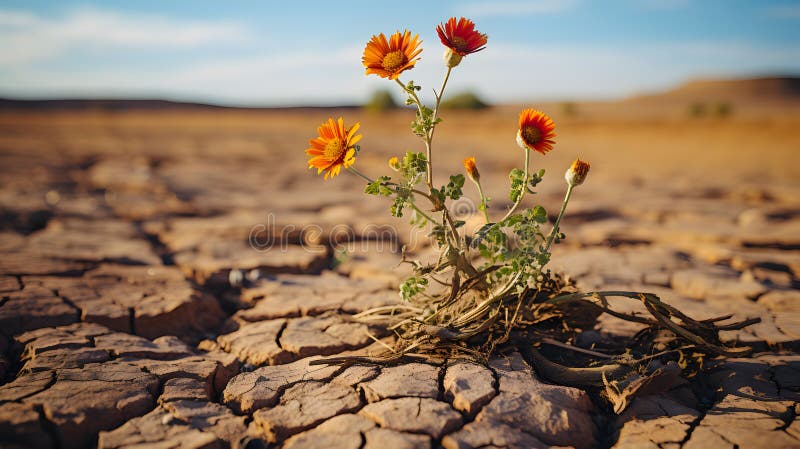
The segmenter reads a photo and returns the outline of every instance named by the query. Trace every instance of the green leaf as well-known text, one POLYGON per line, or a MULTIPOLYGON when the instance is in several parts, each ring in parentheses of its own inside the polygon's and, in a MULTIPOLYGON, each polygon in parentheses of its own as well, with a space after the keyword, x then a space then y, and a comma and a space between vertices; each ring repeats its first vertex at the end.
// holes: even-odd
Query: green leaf
POLYGON ((426 137, 431 129, 440 121, 438 119, 434 121, 433 116, 434 111, 426 106, 422 105, 419 109, 414 120, 412 121, 411 126, 412 132, 416 135, 422 137, 426 137))
POLYGON ((482 241, 485 240, 487 235, 490 231, 495 225, 495 223, 487 223, 477 230, 471 243, 472 248, 480 248, 482 241))
POLYGON ((372 195, 386 196, 390 196, 394 191, 385 184, 392 179, 388 176, 381 176, 374 181, 368 184, 365 189, 365 193, 372 195))
POLYGON ((511 227, 516 225, 520 223, 524 220, 524 217, 520 214, 514 214, 507 218, 502 224, 505 226, 511 227))
POLYGON ((531 194, 535 194, 534 188, 542 181, 545 173, 545 169, 540 169, 537 173, 531 174, 529 177, 528 183, 526 187, 531 194))
POLYGON ((513 168, 509 174, 510 182, 511 183, 510 188, 509 196, 512 202, 516 202, 519 198, 522 192, 525 187, 525 174, 523 170, 517 168, 513 168))
POLYGON ((427 159, 424 153, 407 152, 404 156, 401 162, 400 170, 406 180, 408 185, 412 187, 416 184, 427 171, 427 159))
POLYGON ((407 197, 402 195, 398 194, 393 203, 390 209, 392 215, 396 217, 403 217, 403 210, 407 203, 407 197))
POLYGON ((441 190, 435 188, 431 188, 431 193, 434 198, 438 200, 438 202, 443 204, 446 198, 446 196, 444 192, 444 188, 441 190))
POLYGON ((440 247, 446 246, 447 242, 447 229, 444 225, 436 223, 433 227, 428 237, 430 237, 434 239, 440 247))
POLYGON ((536 259, 537 257, 537 262, 542 266, 546 265, 549 261, 550 257, 550 255, 551 254, 542 252, 542 253, 537 254, 536 259))
POLYGON ((421 277, 413 276, 406 279, 400 286, 400 295, 404 301, 408 301, 415 296, 425 291, 428 285, 428 279, 421 277))
POLYGON ((464 174, 458 174, 456 175, 451 175, 450 180, 447 185, 443 187, 441 191, 444 196, 449 198, 453 200, 458 200, 463 194, 462 190, 465 180, 464 174))
POLYGON ((412 80, 410 80, 406 86, 406 90, 410 92, 410 91, 414 90, 419 91, 423 88, 420 86, 415 85, 414 81, 412 80))
POLYGON ((545 209, 541 206, 537 205, 532 210, 532 219, 539 223, 543 223, 547 222, 547 213, 545 209))

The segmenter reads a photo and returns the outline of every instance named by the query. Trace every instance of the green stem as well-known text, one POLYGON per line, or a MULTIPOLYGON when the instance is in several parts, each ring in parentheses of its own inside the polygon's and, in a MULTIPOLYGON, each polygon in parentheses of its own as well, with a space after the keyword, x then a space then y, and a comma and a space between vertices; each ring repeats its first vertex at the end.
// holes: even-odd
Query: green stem
MULTIPOLYGON (((433 189, 432 178, 431 155, 431 147, 430 132, 424 141, 426 148, 427 166, 426 175, 426 184, 431 192, 433 189)), ((398 78, 394 80, 413 100, 417 107, 420 118, 423 116, 422 104, 421 101, 413 89, 407 89, 406 85, 398 78)))
MULTIPOLYGON (((346 169, 370 183, 375 181, 355 168, 351 166, 346 169)), ((414 202, 410 201, 409 203, 412 207, 414 209, 431 223, 436 223, 436 221, 434 220, 424 212, 416 206, 414 202)), ((417 191, 412 189, 412 192, 420 194, 429 199, 428 195, 424 194, 424 192, 417 191)), ((398 184, 392 183, 385 183, 388 185, 396 185, 398 184)))
POLYGON ((397 84, 401 87, 402 90, 412 97, 412 98, 417 106, 420 113, 422 113, 421 109, 422 105, 420 100, 416 93, 413 89, 411 90, 407 89, 405 84, 398 78, 395 79, 395 80, 397 84))
MULTIPOLYGON (((366 175, 351 166, 346 169, 362 178, 368 182, 373 184, 374 180, 370 178, 366 175)), ((428 194, 419 190, 411 188, 411 192, 422 196, 430 201, 431 205, 435 206, 435 204, 432 197, 428 194)), ((394 182, 387 182, 382 183, 382 185, 400 187, 400 185, 394 182)))
POLYGON ((441 100, 452 70, 452 67, 448 67, 445 77, 444 77, 442 85, 438 93, 434 92, 436 98, 436 102, 433 114, 433 120, 434 124, 430 131, 428 136, 429 140, 432 140, 435 127, 435 122, 438 115, 441 100))
POLYGON ((372 183, 375 181, 370 178, 355 168, 351 166, 346 168, 348 169, 347 170, 356 175, 362 178, 368 182, 368 183, 372 183))
POLYGON ((524 182, 520 193, 512 207, 500 221, 504 221, 513 214, 521 203, 527 191, 528 187, 529 166, 530 162, 530 150, 524 149, 525 153, 524 176, 524 182))
POLYGON ((414 210, 425 218, 431 223, 436 223, 436 221, 434 220, 428 215, 416 206, 414 202, 413 201, 409 202, 409 203, 414 210))
POLYGON ((427 174, 430 186, 432 186, 432 178, 433 174, 432 172, 431 153, 432 141, 436 125, 440 103, 452 70, 452 66, 448 68, 441 87, 438 94, 434 91, 436 102, 432 117, 432 124, 427 136, 426 145, 428 164, 428 172, 427 174))
POLYGON ((569 184, 562 207, 552 230, 548 239, 544 252, 548 253, 557 233, 566 208, 571 196, 574 186, 573 184, 569 184))
POLYGON ((491 222, 488 213, 488 205, 481 185, 479 181, 474 180, 472 181, 476 184, 480 196, 481 204, 486 222, 487 223, 491 222))
MULTIPOLYGON (((448 67, 440 89, 438 93, 434 92, 436 99, 434 110, 432 116, 432 124, 427 136, 426 143, 426 147, 428 163, 427 165, 428 171, 427 175, 429 188, 433 187, 432 156, 432 140, 437 123, 438 113, 442 97, 451 73, 453 67, 448 67)), ((444 216, 450 228, 454 238, 458 246, 463 253, 466 249, 465 242, 461 237, 451 217, 447 206, 444 206, 444 216)))
MULTIPOLYGON (((438 111, 442 96, 451 72, 452 68, 448 68, 439 93, 434 92, 436 97, 436 103, 432 117, 433 123, 431 129, 424 140, 426 148, 427 167, 426 176, 426 183, 431 194, 427 198, 433 203, 432 193, 434 188, 433 186, 432 157, 432 142, 433 134, 436 124, 435 122, 438 115, 438 111)), ((444 206, 444 220, 450 228, 451 233, 458 247, 464 250, 464 243, 460 237, 453 221, 446 206, 444 206)), ((417 106, 420 116, 423 116, 422 108, 423 108, 421 101, 413 89, 407 89, 405 84, 398 78, 394 80, 412 99, 417 106)))

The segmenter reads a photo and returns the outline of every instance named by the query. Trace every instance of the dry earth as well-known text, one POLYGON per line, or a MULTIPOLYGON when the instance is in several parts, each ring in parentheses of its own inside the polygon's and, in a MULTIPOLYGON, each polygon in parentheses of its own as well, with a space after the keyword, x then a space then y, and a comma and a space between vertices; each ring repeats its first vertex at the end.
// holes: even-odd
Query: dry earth
MULTIPOLYGON (((578 191, 564 225, 569 238, 554 250, 554 265, 574 278, 582 289, 650 290, 698 319, 732 312, 738 317, 761 317, 760 325, 723 335, 728 344, 752 344, 758 352, 750 359, 709 361, 709 370, 667 392, 638 398, 621 416, 614 415, 593 391, 554 385, 537 375, 536 365, 514 352, 498 356, 486 366, 453 361, 440 366, 416 363, 387 367, 309 365, 310 361, 330 355, 376 351, 367 327, 347 319, 359 310, 399 300, 393 288, 404 272, 396 250, 402 243, 421 254, 427 251, 424 241, 387 215, 388 204, 363 196, 359 180, 345 175, 327 183, 305 170, 304 144, 329 111, 201 111, 2 113, 0 126, 0 448, 226 448, 230 447, 341 448, 534 448, 558 446, 581 448, 800 448, 800 192, 800 114, 692 120, 588 107, 576 117, 559 117, 559 144, 554 152, 533 162, 550 170, 536 199, 555 212, 565 187, 561 177, 569 161, 578 155, 593 162, 591 177, 578 191), (346 255, 329 247, 348 235, 356 239, 346 255), (247 241, 253 230, 258 244, 273 242, 271 250, 256 251, 247 241)), ((435 162, 460 171, 460 159, 474 153, 493 198, 492 213, 502 213, 506 174, 522 155, 513 142, 516 109, 502 108, 481 114, 455 114, 441 126, 435 162)), ((367 117, 356 111, 338 111, 362 122, 365 136, 358 166, 372 174, 383 173, 387 156, 419 147, 406 131, 408 113, 367 117)), ((636 326, 605 317, 575 338, 578 345, 634 335, 636 326)))

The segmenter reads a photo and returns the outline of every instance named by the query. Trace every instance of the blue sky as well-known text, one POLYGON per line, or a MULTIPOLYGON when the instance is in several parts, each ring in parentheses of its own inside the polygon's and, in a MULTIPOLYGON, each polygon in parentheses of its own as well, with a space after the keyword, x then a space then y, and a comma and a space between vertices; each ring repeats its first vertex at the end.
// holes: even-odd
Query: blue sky
POLYGON ((249 105, 331 104, 360 102, 377 88, 392 86, 378 77, 365 77, 360 61, 363 47, 372 34, 407 28, 422 36, 424 49, 422 62, 405 77, 427 87, 438 85, 444 69, 441 60, 442 48, 435 34, 435 25, 453 15, 473 18, 479 30, 490 35, 487 50, 468 56, 453 76, 450 90, 474 89, 491 101, 503 101, 619 98, 636 93, 666 89, 692 78, 753 76, 771 74, 800 74, 800 2, 795 0, 753 1, 727 0, 550 0, 475 2, 387 2, 241 1, 237 2, 164 0, 112 1, 67 1, 3 0, 0 11, 0 96, 30 98, 63 97, 152 97, 249 105))

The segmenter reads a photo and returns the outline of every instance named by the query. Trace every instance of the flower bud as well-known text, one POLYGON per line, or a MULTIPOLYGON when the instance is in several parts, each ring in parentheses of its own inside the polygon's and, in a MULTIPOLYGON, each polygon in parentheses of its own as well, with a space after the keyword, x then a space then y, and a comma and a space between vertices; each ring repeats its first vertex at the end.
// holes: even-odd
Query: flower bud
POLYGON ((474 157, 468 157, 463 160, 463 164, 467 173, 473 181, 478 182, 480 179, 480 175, 478 171, 474 157))
POLYGON ((444 53, 443 59, 445 64, 448 68, 452 68, 459 65, 463 57, 449 48, 447 48, 444 53))
POLYGON ((530 149, 524 140, 522 136, 521 131, 516 132, 516 142, 519 147, 524 150, 530 150, 530 149))
POLYGON ((570 168, 566 171, 565 178, 567 182, 570 186, 574 186, 581 185, 585 180, 588 174, 590 167, 589 163, 581 160, 577 158, 572 164, 570 168))
POLYGON ((400 167, 400 163, 398 158, 396 157, 391 157, 388 162, 388 164, 393 170, 398 171, 399 171, 400 167))

